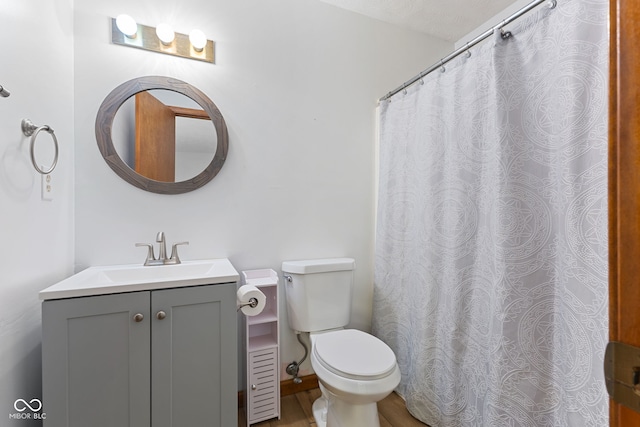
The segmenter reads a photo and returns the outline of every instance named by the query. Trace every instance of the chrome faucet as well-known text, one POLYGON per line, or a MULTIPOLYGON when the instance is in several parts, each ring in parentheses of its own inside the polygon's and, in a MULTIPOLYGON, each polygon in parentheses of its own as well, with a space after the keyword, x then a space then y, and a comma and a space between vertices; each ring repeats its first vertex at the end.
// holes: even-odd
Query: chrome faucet
POLYGON ((164 261, 167 259, 166 256, 166 244, 164 234, 164 232, 160 231, 159 233, 158 231, 156 238, 156 242, 159 243, 159 255, 158 260, 164 261))
POLYGON ((181 263, 178 253, 177 248, 178 245, 188 245, 190 242, 181 242, 173 244, 171 254, 168 259, 166 255, 166 243, 164 233, 162 231, 157 233, 156 242, 159 243, 159 254, 158 258, 155 258, 154 249, 153 244, 143 243, 137 243, 134 245, 148 247, 147 257, 144 263, 144 266, 166 265, 173 265, 181 263))

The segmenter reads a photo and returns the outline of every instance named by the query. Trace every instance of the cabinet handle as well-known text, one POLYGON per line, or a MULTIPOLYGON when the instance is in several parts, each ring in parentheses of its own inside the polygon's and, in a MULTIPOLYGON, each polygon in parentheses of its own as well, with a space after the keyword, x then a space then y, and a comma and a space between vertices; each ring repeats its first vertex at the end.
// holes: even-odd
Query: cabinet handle
POLYGON ((251 387, 252 390, 256 390, 257 388, 256 384, 252 384, 251 387))
POLYGON ((157 312, 156 316, 158 320, 162 320, 166 318, 166 313, 164 311, 161 311, 157 312))
POLYGON ((144 318, 143 314, 139 313, 138 313, 133 316, 133 320, 136 322, 141 322, 144 318))

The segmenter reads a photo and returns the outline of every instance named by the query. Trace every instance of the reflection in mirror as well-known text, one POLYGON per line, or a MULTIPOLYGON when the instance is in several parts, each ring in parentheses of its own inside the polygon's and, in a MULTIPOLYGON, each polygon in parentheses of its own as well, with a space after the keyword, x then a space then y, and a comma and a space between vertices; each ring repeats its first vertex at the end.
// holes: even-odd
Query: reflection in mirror
POLYGON ((101 154, 113 171, 123 179, 133 185, 144 190, 164 194, 178 194, 194 190, 204 185, 216 176, 225 162, 228 149, 228 136, 225 121, 215 104, 198 89, 182 81, 170 77, 149 76, 134 79, 124 83, 114 89, 105 99, 99 109, 96 121, 96 137, 101 154))
POLYGON ((212 123, 208 118, 204 120, 185 117, 176 117, 176 137, 179 149, 176 150, 176 181, 183 181, 202 172, 215 156, 216 146, 216 134, 211 132, 212 123))
POLYGON ((112 139, 116 151, 125 164, 138 173, 150 179, 166 182, 177 182, 186 180, 201 173, 213 159, 216 151, 217 139, 213 125, 205 111, 193 100, 181 94, 167 90, 157 89, 139 93, 125 101, 116 114, 112 128, 112 139))

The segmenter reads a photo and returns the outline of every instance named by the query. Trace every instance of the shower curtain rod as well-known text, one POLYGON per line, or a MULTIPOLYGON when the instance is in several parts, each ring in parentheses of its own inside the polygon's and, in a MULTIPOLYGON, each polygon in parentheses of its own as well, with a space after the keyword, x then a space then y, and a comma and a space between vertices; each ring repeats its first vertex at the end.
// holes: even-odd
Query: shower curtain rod
POLYGON ((379 102, 384 101, 415 83, 436 69, 442 68, 444 72, 444 64, 455 58, 464 52, 468 52, 470 48, 492 35, 497 30, 501 30, 503 39, 511 36, 511 32, 504 32, 503 27, 530 11, 539 5, 546 2, 549 9, 555 8, 557 4, 557 0, 535 0, 529 4, 502 21, 496 26, 489 29, 439 61, 410 80, 398 87, 379 99, 379 102))

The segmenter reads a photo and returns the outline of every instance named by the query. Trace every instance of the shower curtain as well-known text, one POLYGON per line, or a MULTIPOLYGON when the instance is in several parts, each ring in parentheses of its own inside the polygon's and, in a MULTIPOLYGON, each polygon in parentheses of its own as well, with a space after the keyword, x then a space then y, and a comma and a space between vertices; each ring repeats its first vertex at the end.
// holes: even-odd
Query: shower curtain
POLYGON ((487 427, 602 427, 608 425, 608 403, 603 374, 603 356, 608 334, 607 160, 608 2, 593 0, 559 0, 555 10, 541 6, 508 27, 514 36, 504 41, 498 34, 450 63, 379 106, 380 163, 374 285, 373 333, 390 345, 396 355, 403 376, 398 389, 413 416, 434 427, 480 426, 487 427))

